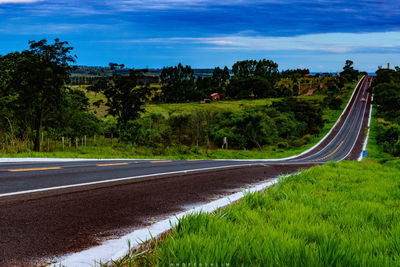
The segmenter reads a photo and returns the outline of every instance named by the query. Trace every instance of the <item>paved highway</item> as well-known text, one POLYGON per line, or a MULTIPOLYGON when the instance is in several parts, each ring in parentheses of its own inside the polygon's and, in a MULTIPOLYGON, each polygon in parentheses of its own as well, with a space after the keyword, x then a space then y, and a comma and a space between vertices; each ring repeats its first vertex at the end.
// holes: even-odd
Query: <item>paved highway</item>
POLYGON ((343 114, 331 131, 321 142, 312 149, 295 157, 277 160, 207 160, 189 161, 167 160, 78 160, 43 162, 14 162, 0 158, 0 193, 0 266, 30 266, 35 263, 40 264, 49 259, 96 245, 109 236, 120 236, 137 227, 142 227, 152 221, 180 211, 186 206, 205 202, 218 196, 227 194, 240 188, 284 174, 296 172, 316 164, 322 164, 330 160, 337 161, 347 158, 356 159, 361 151, 364 129, 368 117, 370 98, 366 91, 370 84, 370 78, 363 78, 343 114), (364 97, 368 102, 360 101, 364 97))
POLYGON ((324 163, 328 161, 337 161, 345 159, 352 150, 359 134, 365 113, 367 102, 362 102, 361 98, 368 99, 367 89, 370 85, 372 78, 365 77, 359 84, 347 109, 341 117, 334 131, 329 134, 323 143, 305 155, 277 161, 259 160, 250 161, 212 160, 187 161, 181 160, 124 160, 90 161, 44 162, 6 162, 0 163, 0 197, 8 194, 50 188, 54 188, 109 181, 125 178, 129 179, 138 178, 143 179, 151 175, 168 174, 175 174, 187 171, 197 171, 251 164, 293 164, 324 163))

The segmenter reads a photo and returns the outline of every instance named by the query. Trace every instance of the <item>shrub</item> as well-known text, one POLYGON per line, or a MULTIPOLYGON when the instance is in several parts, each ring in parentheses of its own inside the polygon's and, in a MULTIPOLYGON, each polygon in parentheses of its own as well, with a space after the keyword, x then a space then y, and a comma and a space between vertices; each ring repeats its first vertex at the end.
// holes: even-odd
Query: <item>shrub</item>
POLYGON ((310 141, 312 138, 313 137, 309 134, 307 134, 303 136, 303 140, 306 142, 310 142, 310 141))
POLYGON ((286 142, 280 142, 277 144, 278 148, 283 149, 285 149, 289 147, 289 144, 286 142))
POLYGON ((305 144, 305 140, 303 139, 297 139, 290 142, 291 146, 298 147, 300 147, 304 145, 305 144))

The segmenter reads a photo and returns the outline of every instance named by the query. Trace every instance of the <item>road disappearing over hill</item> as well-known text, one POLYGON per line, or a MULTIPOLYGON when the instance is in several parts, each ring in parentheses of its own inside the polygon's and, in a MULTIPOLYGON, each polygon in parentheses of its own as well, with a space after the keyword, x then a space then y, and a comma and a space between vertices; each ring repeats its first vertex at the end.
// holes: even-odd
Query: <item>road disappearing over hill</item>
POLYGON ((39 161, 3 160, 0 165, 0 233, 2 237, 0 244, 0 265, 37 263, 46 258, 50 258, 98 244, 106 237, 120 235, 140 226, 147 225, 156 219, 181 210, 186 206, 205 201, 229 193, 242 187, 284 174, 292 173, 316 164, 347 159, 356 159, 360 155, 365 136, 365 131, 370 111, 371 97, 367 91, 371 84, 373 77, 363 77, 343 113, 328 135, 312 149, 296 157, 274 160, 177 160, 57 160, 39 161))

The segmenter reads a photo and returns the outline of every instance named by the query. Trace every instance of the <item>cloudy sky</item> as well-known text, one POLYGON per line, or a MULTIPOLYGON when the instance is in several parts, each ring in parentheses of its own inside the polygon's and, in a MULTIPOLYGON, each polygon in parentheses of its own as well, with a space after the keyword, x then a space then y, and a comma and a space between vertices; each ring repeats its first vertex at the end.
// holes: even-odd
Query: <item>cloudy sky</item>
POLYGON ((390 62, 395 65, 400 65, 400 2, 392 0, 312 0, 218 0, 146 0, 95 0, 0 0, 0 54, 26 49, 28 40, 53 39, 57 37, 70 42, 78 59, 78 64, 102 66, 112 62, 122 63, 131 67, 144 67, 157 68, 181 62, 198 68, 231 65, 238 60, 267 58, 278 62, 280 69, 297 68, 308 68, 312 71, 337 71, 342 68, 346 59, 352 59, 358 69, 373 72, 379 66, 390 62))

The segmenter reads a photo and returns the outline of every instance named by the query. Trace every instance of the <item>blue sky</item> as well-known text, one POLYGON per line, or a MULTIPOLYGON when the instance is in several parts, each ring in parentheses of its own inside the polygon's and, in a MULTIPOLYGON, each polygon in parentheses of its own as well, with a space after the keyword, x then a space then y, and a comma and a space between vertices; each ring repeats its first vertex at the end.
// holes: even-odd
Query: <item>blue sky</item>
POLYGON ((297 68, 308 68, 312 71, 337 71, 342 68, 346 59, 354 60, 356 68, 371 72, 375 71, 378 66, 390 62, 394 65, 400 65, 400 2, 391 0, 362 1, 326 0, 261 0, 257 1, 227 0, 164 0, 112 0, 68 0, 0 0, 0 54, 26 49, 28 40, 53 39, 57 37, 70 42, 78 59, 77 64, 103 66, 111 62, 122 63, 130 67, 142 67, 159 68, 164 66, 175 65, 180 62, 199 68, 231 65, 238 60, 267 58, 278 62, 280 69, 297 68))

